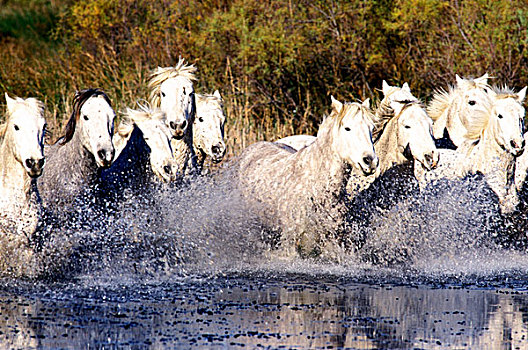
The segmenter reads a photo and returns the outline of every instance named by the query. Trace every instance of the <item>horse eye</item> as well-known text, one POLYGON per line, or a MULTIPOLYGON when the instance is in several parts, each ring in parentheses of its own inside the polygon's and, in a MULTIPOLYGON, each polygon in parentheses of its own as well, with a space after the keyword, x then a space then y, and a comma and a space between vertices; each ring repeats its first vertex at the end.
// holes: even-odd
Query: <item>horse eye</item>
POLYGON ((488 93, 488 90, 485 88, 483 89, 485 93, 488 93))
POLYGON ((405 125, 404 128, 408 129, 412 128, 408 125, 405 125))
POLYGON ((498 114, 498 118, 501 119, 503 118, 502 114, 498 114))
POLYGON ((467 103, 470 103, 468 104, 472 106, 476 104, 477 103, 473 100, 471 100, 467 103))
POLYGON ((88 121, 89 119, 87 115, 83 115, 84 120, 88 121))
POLYGON ((203 122, 205 120, 201 117, 199 117, 199 122, 203 122))
POLYGON ((161 92, 161 96, 164 97, 165 97, 165 93, 163 92, 161 92))
POLYGON ((19 129, 20 128, 16 125, 14 125, 14 128, 17 132, 19 129))
POLYGON ((186 91, 184 86, 183 89, 183 93, 186 94, 186 91))
POLYGON ((347 131, 348 131, 352 130, 348 127, 343 128, 347 131))

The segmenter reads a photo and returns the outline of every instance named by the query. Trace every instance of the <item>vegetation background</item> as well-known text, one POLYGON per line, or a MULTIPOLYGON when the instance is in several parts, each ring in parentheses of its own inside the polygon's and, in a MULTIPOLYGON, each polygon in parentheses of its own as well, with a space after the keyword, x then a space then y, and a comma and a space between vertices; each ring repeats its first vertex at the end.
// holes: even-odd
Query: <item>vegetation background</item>
POLYGON ((35 96, 46 103, 49 123, 55 136, 59 136, 65 117, 69 113, 74 91, 89 87, 101 87, 111 96, 116 111, 134 105, 136 100, 147 97, 146 82, 150 71, 156 67, 174 65, 180 55, 198 67, 197 91, 206 93, 218 89, 224 97, 227 117, 226 134, 231 155, 256 140, 271 140, 294 133, 314 133, 329 105, 330 94, 342 100, 378 99, 382 80, 399 85, 407 81, 416 96, 428 101, 435 89, 453 83, 455 73, 464 76, 479 76, 486 72, 495 77, 494 83, 519 89, 528 84, 528 0, 347 0, 282 0, 159 0, 0 0, 0 91, 23 97, 35 96))

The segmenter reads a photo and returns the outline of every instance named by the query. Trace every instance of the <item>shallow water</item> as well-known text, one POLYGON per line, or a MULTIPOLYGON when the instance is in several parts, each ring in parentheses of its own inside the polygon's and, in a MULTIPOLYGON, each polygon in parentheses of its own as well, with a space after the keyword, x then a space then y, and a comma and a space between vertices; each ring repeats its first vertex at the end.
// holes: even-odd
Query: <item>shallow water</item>
POLYGON ((255 214, 248 211, 240 196, 228 186, 209 180, 188 184, 184 189, 158 189, 146 196, 126 192, 101 210, 78 208, 75 219, 47 228, 37 257, 26 270, 38 269, 37 278, 7 276, 0 280, 0 348, 44 349, 115 348, 133 349, 190 348, 332 348, 385 349, 390 348, 445 349, 528 349, 528 255, 521 249, 506 248, 496 241, 497 207, 486 202, 478 186, 441 187, 362 217, 371 225, 362 233, 366 244, 335 262, 310 260, 275 254, 263 240, 267 236, 255 214))
POLYGON ((505 285, 469 286, 432 283, 415 285, 386 283, 378 279, 358 281, 347 277, 294 274, 272 275, 254 272, 218 277, 189 278, 166 281, 131 281, 113 284, 109 281, 80 280, 75 284, 9 286, 0 293, 0 348, 43 348, 47 349, 114 348, 136 349, 151 348, 271 348, 320 349, 341 348, 368 349, 407 348, 431 349, 471 348, 480 349, 524 349, 528 347, 528 292, 519 281, 505 285))

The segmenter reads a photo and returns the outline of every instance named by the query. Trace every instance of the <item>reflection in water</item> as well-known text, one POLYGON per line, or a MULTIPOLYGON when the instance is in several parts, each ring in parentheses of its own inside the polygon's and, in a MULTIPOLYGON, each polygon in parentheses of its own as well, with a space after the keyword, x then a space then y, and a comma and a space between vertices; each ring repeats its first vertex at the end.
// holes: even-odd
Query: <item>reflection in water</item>
POLYGON ((297 281, 230 278, 223 281, 190 282, 113 288, 64 289, 60 292, 26 293, 26 297, 11 295, 4 291, 0 297, 0 348, 13 348, 160 348, 188 346, 215 348, 245 346, 250 347, 324 348, 337 347, 359 349, 413 348, 428 349, 455 348, 496 349, 528 349, 528 296, 525 291, 510 289, 468 289, 460 287, 442 288, 361 284, 317 281, 297 281))

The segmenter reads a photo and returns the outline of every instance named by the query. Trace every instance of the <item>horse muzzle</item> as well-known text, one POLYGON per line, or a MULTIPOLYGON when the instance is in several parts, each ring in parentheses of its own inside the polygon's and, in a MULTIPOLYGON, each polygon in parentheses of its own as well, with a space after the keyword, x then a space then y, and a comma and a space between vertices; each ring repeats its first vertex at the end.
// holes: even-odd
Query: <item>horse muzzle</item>
POLYGON ((26 168, 27 172, 30 177, 35 178, 39 177, 42 173, 45 162, 44 158, 35 159, 33 158, 29 158, 24 161, 24 165, 26 168))
POLYGON ((216 145, 212 146, 211 150, 212 152, 212 162, 216 164, 222 161, 224 157, 226 152, 226 148, 224 143, 222 142, 221 142, 216 145))
POLYGON ((115 155, 114 149, 109 150, 103 149, 101 149, 97 151, 97 157, 98 161, 97 162, 101 168, 108 168, 112 165, 114 158, 114 153, 115 155))
POLYGON ((181 140, 184 136, 187 129, 188 122, 185 120, 180 123, 179 123, 172 121, 169 123, 169 127, 174 138, 178 140, 181 140))
POLYGON ((377 156, 368 155, 364 155, 361 162, 359 163, 360 167, 363 172, 364 175, 367 176, 373 174, 376 170, 378 166, 379 162, 379 160, 377 156))
POLYGON ((430 153, 428 153, 424 155, 424 161, 420 163, 422 163, 422 164, 426 170, 430 170, 435 169, 438 165, 440 156, 438 151, 433 151, 430 153))

